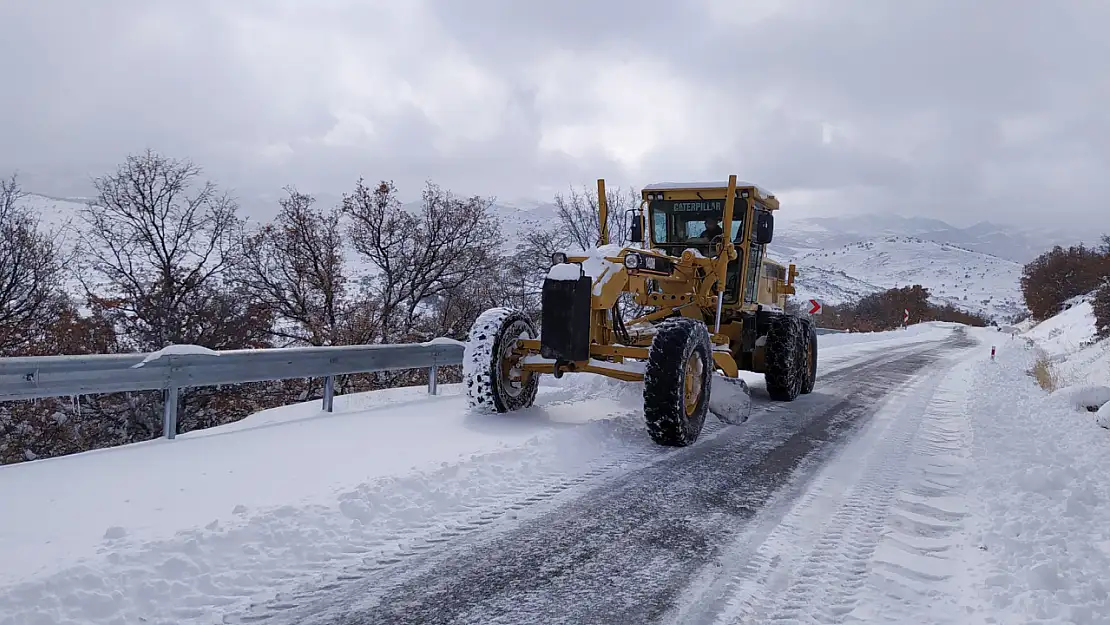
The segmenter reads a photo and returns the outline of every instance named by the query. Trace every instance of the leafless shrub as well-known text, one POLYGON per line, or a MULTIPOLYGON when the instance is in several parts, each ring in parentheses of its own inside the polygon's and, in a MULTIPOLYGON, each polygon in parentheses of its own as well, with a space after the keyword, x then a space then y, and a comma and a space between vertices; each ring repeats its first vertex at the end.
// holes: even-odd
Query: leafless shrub
POLYGON ((1034 363, 1029 373, 1036 381, 1042 389, 1048 392, 1053 392, 1062 386, 1060 375, 1056 370, 1051 360, 1043 350, 1038 349, 1036 355, 1034 363))

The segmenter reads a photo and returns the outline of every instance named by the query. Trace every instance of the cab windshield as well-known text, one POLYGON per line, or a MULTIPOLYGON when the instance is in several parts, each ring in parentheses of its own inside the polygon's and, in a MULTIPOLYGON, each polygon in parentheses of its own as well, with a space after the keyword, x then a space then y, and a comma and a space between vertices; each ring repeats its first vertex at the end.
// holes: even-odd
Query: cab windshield
MULTIPOLYGON (((655 200, 650 203, 650 210, 652 218, 652 240, 656 245, 669 246, 708 246, 714 238, 723 234, 721 229, 725 200, 655 200)), ((741 241, 743 234, 743 222, 746 212, 743 200, 738 199, 735 203, 730 238, 733 242, 741 241)))

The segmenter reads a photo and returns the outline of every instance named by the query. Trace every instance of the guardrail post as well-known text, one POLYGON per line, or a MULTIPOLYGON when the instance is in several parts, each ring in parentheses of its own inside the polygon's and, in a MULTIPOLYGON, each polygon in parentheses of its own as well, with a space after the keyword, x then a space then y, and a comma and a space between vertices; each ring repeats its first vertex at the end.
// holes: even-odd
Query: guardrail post
POLYGON ((325 412, 333 412, 334 402, 334 392, 335 376, 328 376, 325 380, 324 393, 322 407, 325 412))
POLYGON ((164 437, 171 440, 176 437, 177 423, 178 395, 178 388, 175 386, 169 386, 164 393, 164 413, 163 417, 164 423, 164 437))
POLYGON ((428 388, 428 393, 432 395, 437 395, 437 369, 436 365, 432 365, 429 369, 428 388))

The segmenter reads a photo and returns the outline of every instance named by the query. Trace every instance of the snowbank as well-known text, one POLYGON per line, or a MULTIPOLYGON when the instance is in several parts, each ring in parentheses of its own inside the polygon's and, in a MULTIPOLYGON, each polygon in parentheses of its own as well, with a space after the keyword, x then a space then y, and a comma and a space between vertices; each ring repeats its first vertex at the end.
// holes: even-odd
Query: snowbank
POLYGON ((1027 373, 1033 364, 1034 350, 1021 342, 1000 343, 996 361, 983 360, 975 373, 977 391, 968 407, 973 426, 974 485, 968 494, 971 515, 968 520, 969 542, 963 546, 969 566, 967 585, 981 601, 980 613, 998 623, 1020 622, 1093 624, 1110 622, 1110 608, 1105 572, 1110 571, 1110 485, 1110 433, 1098 427, 1095 418, 1078 418, 1071 407, 1042 391, 1027 373))
POLYGON ((1053 398, 1064 403, 1075 410, 1086 411, 1096 411, 1102 407, 1110 401, 1110 387, 1081 385, 1064 387, 1052 393, 1053 398))
POLYGON ((464 346, 465 342, 445 337, 437 337, 420 344, 428 346, 441 345, 464 346))
POLYGON ((1110 429, 1110 403, 1105 403, 1096 415, 1096 423, 1100 426, 1104 428, 1110 429))
POLYGON ((155 361, 167 356, 180 355, 197 355, 220 356, 219 352, 198 345, 186 344, 173 344, 165 347, 158 351, 152 352, 145 357, 145 359, 131 368, 139 368, 147 363, 155 361))

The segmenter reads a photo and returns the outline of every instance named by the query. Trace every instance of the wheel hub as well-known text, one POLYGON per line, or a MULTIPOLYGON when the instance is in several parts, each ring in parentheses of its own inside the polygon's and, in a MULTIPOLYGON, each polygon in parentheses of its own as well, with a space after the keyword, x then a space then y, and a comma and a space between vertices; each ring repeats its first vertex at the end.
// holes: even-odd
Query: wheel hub
POLYGON ((498 375, 502 383, 502 387, 509 396, 518 397, 530 379, 532 372, 524 371, 521 366, 523 358, 514 351, 520 339, 528 339, 532 338, 525 323, 518 322, 506 329, 506 335, 511 336, 516 335, 516 339, 509 341, 505 341, 498 363, 498 375))
POLYGON ((696 411, 701 397, 703 376, 705 367, 702 359, 697 352, 691 354, 687 360, 685 369, 684 390, 684 409, 687 416, 692 416, 696 411))

